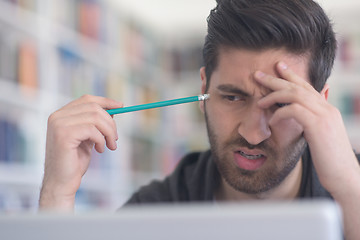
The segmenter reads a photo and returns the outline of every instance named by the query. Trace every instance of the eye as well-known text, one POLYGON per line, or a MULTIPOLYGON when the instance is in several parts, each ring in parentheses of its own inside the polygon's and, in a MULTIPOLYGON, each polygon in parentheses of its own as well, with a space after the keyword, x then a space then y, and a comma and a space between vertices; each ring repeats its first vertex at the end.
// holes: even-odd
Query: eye
POLYGON ((276 106, 280 108, 284 107, 285 106, 289 105, 289 103, 276 103, 276 106))
POLYGON ((237 101, 241 101, 245 100, 245 98, 237 95, 223 95, 222 98, 228 101, 233 102, 237 101))

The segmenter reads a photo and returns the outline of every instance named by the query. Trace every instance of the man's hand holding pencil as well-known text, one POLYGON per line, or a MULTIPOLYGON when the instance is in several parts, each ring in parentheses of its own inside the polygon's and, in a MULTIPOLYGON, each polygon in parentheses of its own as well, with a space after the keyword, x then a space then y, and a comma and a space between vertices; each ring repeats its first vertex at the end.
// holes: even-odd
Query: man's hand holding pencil
POLYGON ((102 97, 86 95, 68 104, 49 116, 48 123, 44 178, 40 196, 40 201, 39 205, 41 210, 51 209, 52 210, 56 209, 60 211, 72 211, 74 207, 76 193, 80 185, 82 177, 86 172, 90 163, 92 148, 94 147, 97 152, 102 153, 105 149, 105 145, 111 150, 116 150, 118 138, 116 124, 111 115, 122 113, 136 111, 153 108, 205 100, 209 98, 208 94, 139 105, 124 108, 122 103, 117 101, 102 97))

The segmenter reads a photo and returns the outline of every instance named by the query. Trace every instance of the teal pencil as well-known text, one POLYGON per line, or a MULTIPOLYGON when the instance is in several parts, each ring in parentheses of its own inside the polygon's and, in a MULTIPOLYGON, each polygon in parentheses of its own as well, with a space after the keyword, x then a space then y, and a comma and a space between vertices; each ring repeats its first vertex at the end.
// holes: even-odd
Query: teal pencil
POLYGON ((137 111, 149 109, 162 107, 179 104, 188 103, 198 101, 203 101, 208 99, 209 98, 209 94, 205 94, 201 95, 170 100, 163 101, 145 104, 132 106, 128 107, 113 109, 105 110, 111 115, 137 111))

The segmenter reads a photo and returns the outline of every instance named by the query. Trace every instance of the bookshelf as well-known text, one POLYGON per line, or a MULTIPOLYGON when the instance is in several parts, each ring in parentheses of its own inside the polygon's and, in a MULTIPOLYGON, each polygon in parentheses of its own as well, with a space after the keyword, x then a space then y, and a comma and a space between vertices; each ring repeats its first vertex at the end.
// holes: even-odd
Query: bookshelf
MULTIPOLYGON (((36 211, 43 170, 47 119, 50 114, 70 101, 84 94, 105 96, 122 101, 127 105, 137 104, 199 94, 200 88, 198 70, 201 64, 201 48, 203 36, 181 39, 186 45, 179 45, 177 41, 165 41, 161 35, 154 34, 146 24, 134 21, 131 16, 114 9, 107 1, 93 0, 64 0, 60 1, 33 0, 29 1, 0 1, 0 170, 0 212, 36 211)), ((114 152, 107 150, 102 154, 94 152, 89 169, 83 180, 76 199, 76 207, 79 211, 92 209, 115 210, 141 185, 154 178, 161 178, 171 171, 185 151, 207 148, 206 131, 196 104, 121 115, 114 118, 117 123, 119 135, 118 150, 114 152)))
POLYGON ((334 23, 334 27, 338 41, 338 51, 333 72, 329 80, 330 88, 330 102, 340 109, 345 123, 346 128, 354 149, 358 152, 360 152, 360 72, 360 30, 354 23, 359 22, 359 17, 358 13, 360 6, 353 3, 354 6, 344 4, 335 8, 329 9, 328 12, 334 23))

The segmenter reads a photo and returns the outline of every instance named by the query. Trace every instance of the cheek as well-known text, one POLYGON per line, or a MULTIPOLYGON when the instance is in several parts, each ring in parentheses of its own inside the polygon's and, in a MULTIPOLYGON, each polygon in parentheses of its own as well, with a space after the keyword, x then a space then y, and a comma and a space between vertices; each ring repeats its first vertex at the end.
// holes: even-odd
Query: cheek
POLYGON ((216 134, 218 138, 225 138, 234 131, 234 128, 236 128, 236 123, 238 119, 227 111, 224 108, 217 104, 213 104, 209 102, 207 102, 205 106, 208 123, 210 126, 213 132, 216 134))
POLYGON ((273 139, 278 143, 283 143, 284 145, 288 144, 293 141, 300 138, 303 132, 303 127, 293 119, 288 119, 290 120, 285 120, 281 121, 275 125, 271 126, 272 134, 273 139))

